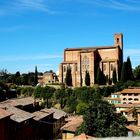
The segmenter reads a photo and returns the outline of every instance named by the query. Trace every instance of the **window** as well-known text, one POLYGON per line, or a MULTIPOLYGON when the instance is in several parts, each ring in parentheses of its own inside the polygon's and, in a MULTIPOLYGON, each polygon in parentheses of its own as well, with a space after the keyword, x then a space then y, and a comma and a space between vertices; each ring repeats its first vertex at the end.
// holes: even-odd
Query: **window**
POLYGON ((112 65, 109 67, 111 67, 111 71, 113 71, 114 67, 114 64, 110 64, 112 65))
POLYGON ((126 96, 128 94, 124 93, 123 92, 123 96, 126 96))
POLYGON ((76 63, 75 66, 75 71, 78 71, 78 67, 76 63))
POLYGON ((83 71, 89 70, 89 58, 86 56, 84 56, 82 62, 82 67, 83 71))
POLYGON ((135 98, 134 101, 139 101, 139 99, 137 98, 135 98))
POLYGON ((127 94, 130 96, 132 96, 132 93, 129 93, 131 94, 127 94))
POLYGON ((117 37, 116 42, 119 43, 119 38, 118 39, 117 37))
POLYGON ((66 66, 64 66, 63 69, 64 72, 66 72, 66 66))
POLYGON ((106 64, 103 64, 103 71, 106 71, 106 64))
POLYGON ((123 104, 126 104, 126 102, 123 102, 123 104))
POLYGON ((134 94, 134 96, 138 96, 138 94, 134 94))
POLYGON ((127 99, 130 101, 133 99, 131 98, 127 99))
POLYGON ((128 100, 125 98, 123 98, 123 100, 128 100))

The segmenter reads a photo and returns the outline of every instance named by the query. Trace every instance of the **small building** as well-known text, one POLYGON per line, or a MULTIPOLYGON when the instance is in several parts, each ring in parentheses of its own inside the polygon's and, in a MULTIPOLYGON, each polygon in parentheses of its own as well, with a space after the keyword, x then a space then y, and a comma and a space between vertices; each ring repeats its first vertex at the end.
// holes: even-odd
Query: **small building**
POLYGON ((111 93, 111 97, 106 97, 103 99, 107 101, 111 104, 120 104, 121 102, 121 97, 120 99, 121 93, 119 92, 115 92, 117 93, 111 93))
POLYGON ((55 72, 51 71, 47 71, 49 72, 46 72, 42 75, 44 76, 38 76, 38 82, 40 85, 44 85, 49 84, 58 83, 59 82, 58 77, 55 72))
POLYGON ((73 117, 69 117, 66 119, 67 123, 61 128, 62 130, 62 140, 64 140, 73 139, 75 135, 75 133, 78 127, 82 124, 83 120, 83 117, 81 116, 71 116, 73 117))
POLYGON ((10 107, 5 111, 7 111, 13 114, 13 115, 10 116, 10 139, 15 140, 31 140, 33 137, 32 125, 31 121, 32 123, 32 118, 35 116, 30 113, 24 111, 15 107, 10 107))
POLYGON ((121 92, 121 103, 124 104, 125 104, 140 103, 140 87, 131 87, 127 89, 125 89, 122 91, 121 92))
POLYGON ((66 113, 63 111, 58 109, 52 108, 50 109, 54 112, 53 117, 53 133, 54 139, 58 139, 62 138, 62 132, 61 127, 65 125, 66 121, 65 123, 65 118, 67 117, 67 113, 66 113))
POLYGON ((86 135, 87 134, 83 133, 79 135, 74 137, 75 138, 70 139, 73 140, 92 140, 90 139, 94 140, 94 137, 86 135))
POLYGON ((44 108, 46 109, 43 109, 39 111, 34 112, 33 114, 35 117, 33 119, 33 125, 34 139, 41 139, 52 140, 53 138, 53 114, 54 112, 50 109, 44 108))
POLYGON ((10 138, 9 134, 10 132, 9 126, 10 120, 10 116, 13 114, 6 111, 5 110, 0 108, 0 140, 9 140, 10 138))

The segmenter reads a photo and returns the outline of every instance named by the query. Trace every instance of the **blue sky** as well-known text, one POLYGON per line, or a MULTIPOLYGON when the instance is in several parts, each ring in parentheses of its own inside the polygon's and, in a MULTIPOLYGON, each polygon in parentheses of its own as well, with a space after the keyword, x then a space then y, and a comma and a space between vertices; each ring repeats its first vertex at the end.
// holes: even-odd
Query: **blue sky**
POLYGON ((38 70, 43 72, 52 69, 57 72, 59 68, 59 63, 63 61, 63 51, 65 48, 76 47, 94 46, 111 45, 115 44, 113 39, 114 33, 118 33, 122 32, 124 37, 124 59, 125 61, 127 56, 130 56, 132 63, 133 68, 138 65, 140 61, 140 0, 0 0, 0 69, 7 69, 9 72, 14 73, 17 71, 24 72, 34 71, 35 66, 38 65, 38 70))

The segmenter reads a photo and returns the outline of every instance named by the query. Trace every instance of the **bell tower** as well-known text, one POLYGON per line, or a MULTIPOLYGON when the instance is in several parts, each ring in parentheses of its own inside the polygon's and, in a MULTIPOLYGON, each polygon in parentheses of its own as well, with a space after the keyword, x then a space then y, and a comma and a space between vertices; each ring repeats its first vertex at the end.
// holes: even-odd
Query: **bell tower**
POLYGON ((121 33, 118 34, 115 34, 114 37, 114 46, 117 46, 115 47, 119 46, 123 53, 123 34, 121 33))

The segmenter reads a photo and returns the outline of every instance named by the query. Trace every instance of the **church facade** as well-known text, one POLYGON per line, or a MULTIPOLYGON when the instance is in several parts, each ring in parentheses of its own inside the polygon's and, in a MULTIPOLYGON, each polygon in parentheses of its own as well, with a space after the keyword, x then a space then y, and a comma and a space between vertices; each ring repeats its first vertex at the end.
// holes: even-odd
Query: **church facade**
POLYGON ((85 75, 86 71, 88 71, 90 76, 90 84, 91 86, 95 84, 96 83, 95 78, 96 80, 97 70, 99 66, 101 70, 109 81, 110 80, 112 79, 112 74, 114 69, 116 69, 117 77, 118 80, 120 78, 120 74, 123 61, 123 37, 122 33, 118 33, 120 34, 114 34, 114 45, 112 46, 103 46, 95 47, 75 48, 66 48, 64 51, 64 61, 60 64, 59 71, 59 79, 60 83, 65 83, 67 68, 71 68, 72 80, 72 85, 75 87, 85 86, 85 75))

